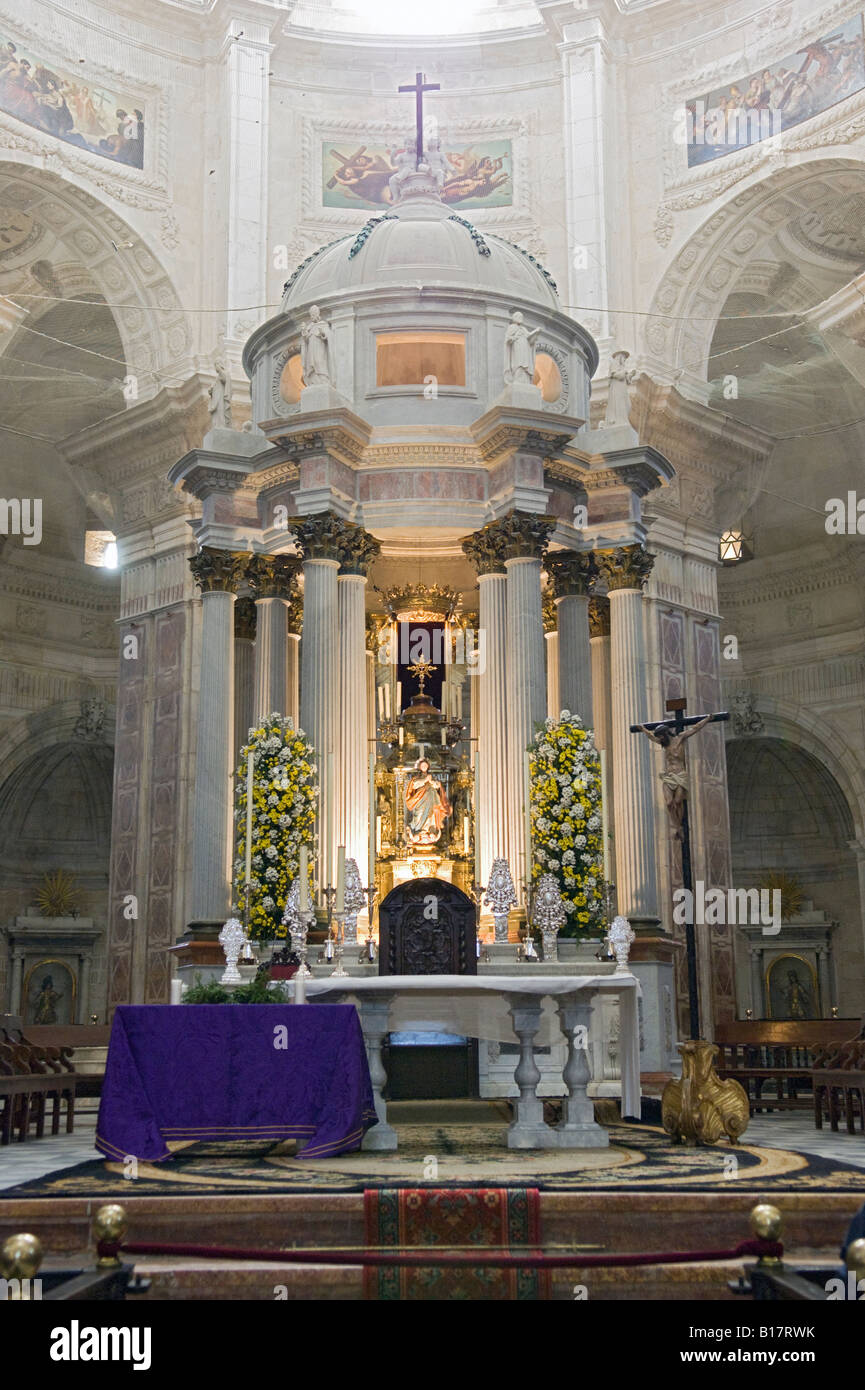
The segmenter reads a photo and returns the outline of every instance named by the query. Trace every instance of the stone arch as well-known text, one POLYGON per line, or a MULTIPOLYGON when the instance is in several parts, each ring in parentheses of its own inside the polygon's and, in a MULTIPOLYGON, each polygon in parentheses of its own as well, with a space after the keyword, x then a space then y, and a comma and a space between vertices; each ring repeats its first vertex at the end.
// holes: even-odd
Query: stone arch
POLYGON ((127 372, 138 377, 138 395, 141 400, 154 395, 163 385, 182 381, 191 371, 191 337, 186 317, 168 273, 143 235, 104 202, 53 171, 32 165, 24 152, 16 159, 0 158, 0 188, 6 206, 20 211, 33 225, 20 248, 2 253, 4 270, 20 269, 21 286, 6 288, 9 295, 29 310, 25 323, 45 310, 37 296, 49 292, 30 274, 27 267, 52 255, 62 264, 58 277, 67 293, 80 288, 73 265, 80 264, 96 291, 111 309, 122 341, 127 372))
POLYGON ((754 247, 797 210, 812 209, 821 178, 835 184, 849 179, 850 188, 865 191, 865 160, 798 154, 795 166, 781 168, 736 193, 707 217, 676 253, 656 289, 646 323, 644 348, 650 363, 658 362, 662 376, 672 373, 685 394, 707 401, 709 352, 718 317, 754 247), (807 201, 803 197, 806 188, 811 188, 807 201))

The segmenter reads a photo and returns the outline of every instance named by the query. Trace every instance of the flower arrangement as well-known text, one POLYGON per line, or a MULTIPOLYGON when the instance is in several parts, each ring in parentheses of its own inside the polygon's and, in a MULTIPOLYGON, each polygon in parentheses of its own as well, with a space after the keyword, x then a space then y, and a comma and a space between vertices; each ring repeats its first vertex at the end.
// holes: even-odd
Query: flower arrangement
POLYGON ((237 898, 242 903, 245 866, 247 810, 247 757, 253 753, 253 805, 249 934, 253 940, 285 939, 288 930, 282 920, 287 895, 299 869, 300 845, 315 846, 315 808, 318 791, 314 749, 300 728, 295 730, 292 719, 275 713, 266 718, 258 728, 249 729, 249 742, 241 751, 242 760, 236 774, 235 817, 237 855, 234 866, 237 898))
POLYGON ((548 718, 538 728, 529 751, 529 762, 533 855, 532 880, 535 885, 545 873, 553 875, 560 889, 567 920, 560 934, 570 936, 604 929, 604 892, 600 762, 591 730, 586 730, 578 717, 563 709, 558 720, 548 718))

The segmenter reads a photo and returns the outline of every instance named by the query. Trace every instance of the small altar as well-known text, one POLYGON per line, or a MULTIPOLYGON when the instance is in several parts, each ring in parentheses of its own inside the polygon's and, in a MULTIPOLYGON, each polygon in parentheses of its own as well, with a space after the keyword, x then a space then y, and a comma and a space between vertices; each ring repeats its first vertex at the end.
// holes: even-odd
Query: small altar
POLYGON ((507 1135, 509 1149, 598 1148, 609 1145, 608 1132, 596 1123, 589 1093, 593 1010, 606 997, 618 998, 622 1115, 640 1117, 640 1076, 638 1010, 639 983, 630 972, 576 975, 516 966, 512 972, 485 975, 331 976, 306 980, 306 999, 325 1002, 353 997, 359 1011, 369 1059, 378 1123, 365 1137, 363 1148, 390 1151, 397 1149, 397 1134, 387 1119, 387 1105, 381 1094, 387 1079, 381 1048, 388 1033, 402 1029, 447 1033, 518 1046, 519 1055, 512 1078, 516 1086, 515 1116, 507 1135), (559 1049, 553 1066, 564 1098, 562 1121, 556 1128, 545 1124, 539 1086, 542 1076, 535 1048, 559 1049))

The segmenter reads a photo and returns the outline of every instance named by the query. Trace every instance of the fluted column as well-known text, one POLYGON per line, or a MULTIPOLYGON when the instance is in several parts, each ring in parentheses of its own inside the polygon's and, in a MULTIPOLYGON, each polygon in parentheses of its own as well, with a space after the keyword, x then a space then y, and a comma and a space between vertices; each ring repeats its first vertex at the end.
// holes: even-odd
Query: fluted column
POLYGON ((558 649, 559 637, 557 627, 555 603, 552 588, 548 586, 544 591, 542 597, 542 606, 544 625, 546 661, 547 717, 556 720, 562 707, 559 694, 559 653, 558 649))
POLYGON ((630 726, 648 719, 642 589, 651 571, 653 560, 640 545, 633 545, 598 554, 600 571, 609 591, 611 636, 611 686, 613 777, 616 816, 616 876, 618 911, 634 922, 655 923, 659 920, 655 842, 652 750, 645 735, 630 733, 630 726))
POLYGON ((513 864, 508 807, 507 672, 506 572, 501 538, 489 527, 463 540, 463 550, 478 571, 479 585, 478 629, 485 634, 485 667, 474 679, 478 687, 478 727, 479 782, 477 790, 476 834, 480 836, 480 871, 482 884, 488 885, 492 860, 499 855, 505 857, 513 864))
POLYGON ((235 590, 243 572, 245 557, 207 549, 190 558, 190 568, 202 592, 201 670, 198 708, 194 803, 191 888, 191 914, 193 923, 218 925, 228 917, 231 902, 232 790, 234 715, 234 618, 235 590))
POLYGON ((252 556, 247 565, 247 574, 256 604, 255 697, 255 720, 260 721, 272 713, 288 714, 288 610, 285 602, 295 595, 298 564, 294 557, 259 555, 252 556))
POLYGON ((567 709, 581 719, 585 727, 591 728, 593 721, 588 607, 590 594, 597 575, 597 563, 592 552, 557 551, 547 556, 546 567, 552 581, 557 613, 560 709, 567 709))
POLYGON ((247 742, 248 732, 255 717, 255 650, 256 608, 254 600, 250 597, 237 598, 234 614, 235 657, 234 704, 234 723, 233 758, 237 761, 240 748, 247 742))
POLYGON ((615 807, 612 739, 612 720, 610 654, 610 605, 607 597, 594 596, 589 601, 589 621, 592 686, 592 717, 595 745, 606 753, 606 820, 608 832, 615 842, 615 807))
POLYGON ((299 595, 296 591, 286 603, 287 617, 286 662, 286 713, 293 721, 296 728, 300 726, 300 653, 302 618, 302 602, 299 595))
POLYGON ((337 768, 338 806, 336 843, 345 845, 347 858, 355 858, 364 880, 367 875, 369 835, 369 794, 367 724, 368 681, 367 668, 365 603, 368 567, 380 550, 379 542, 359 527, 345 537, 341 550, 341 566, 337 580, 339 637, 339 734, 337 768))

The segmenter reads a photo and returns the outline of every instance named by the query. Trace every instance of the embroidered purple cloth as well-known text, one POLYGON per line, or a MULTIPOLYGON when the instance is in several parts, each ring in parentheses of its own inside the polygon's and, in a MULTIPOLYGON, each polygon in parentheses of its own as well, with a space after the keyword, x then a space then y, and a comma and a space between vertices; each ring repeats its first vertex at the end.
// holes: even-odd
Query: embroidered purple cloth
POLYGON ((304 1158, 323 1157, 359 1148, 366 1129, 377 1123, 365 1048, 357 1010, 351 1005, 271 1005, 123 1006, 115 1011, 97 1125, 96 1145, 108 1158, 119 1161, 130 1155, 148 1161, 170 1159, 169 1141, 280 1140, 295 1138, 304 1158))

